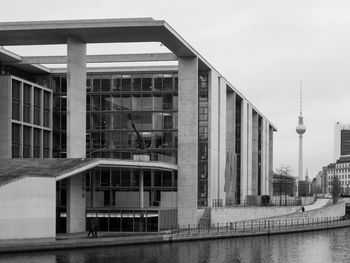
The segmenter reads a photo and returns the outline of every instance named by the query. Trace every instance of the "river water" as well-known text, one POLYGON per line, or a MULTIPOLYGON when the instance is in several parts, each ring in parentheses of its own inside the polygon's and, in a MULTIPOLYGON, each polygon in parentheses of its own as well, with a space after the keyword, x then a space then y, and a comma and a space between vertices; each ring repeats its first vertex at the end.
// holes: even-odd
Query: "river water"
POLYGON ((121 262, 176 263, 180 262, 201 263, 256 262, 268 262, 285 263, 290 262, 307 263, 318 262, 316 263, 331 262, 350 262, 350 228, 301 233, 241 238, 221 239, 213 240, 188 242, 125 246, 87 249, 67 250, 13 254, 0 254, 0 262, 23 263, 35 262, 44 263, 90 263, 121 262))

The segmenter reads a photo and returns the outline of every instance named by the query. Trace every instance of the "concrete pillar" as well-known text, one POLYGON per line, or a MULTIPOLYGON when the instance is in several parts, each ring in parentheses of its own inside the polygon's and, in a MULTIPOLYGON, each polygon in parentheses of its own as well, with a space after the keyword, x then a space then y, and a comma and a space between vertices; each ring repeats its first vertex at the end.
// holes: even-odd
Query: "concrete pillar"
POLYGON ((258 114, 255 112, 253 112, 252 121, 252 195, 258 195, 258 114))
POLYGON ((273 176, 273 129, 270 125, 269 130, 269 171, 267 181, 268 179, 268 194, 271 195, 273 194, 272 178, 273 176))
POLYGON ((219 131, 220 127, 219 122, 220 121, 219 114, 220 105, 219 98, 220 98, 219 93, 220 78, 216 71, 212 70, 209 76, 209 105, 208 112, 209 110, 208 139, 208 197, 209 205, 211 205, 213 199, 219 199, 218 193, 219 167, 219 131))
POLYGON ((140 208, 144 208, 144 173, 142 169, 139 174, 140 176, 139 180, 139 184, 140 188, 139 193, 140 208))
POLYGON ((264 120, 263 123, 264 124, 263 129, 263 155, 264 159, 263 166, 263 185, 262 192, 264 195, 268 195, 269 193, 269 169, 270 171, 269 162, 269 137, 269 125, 267 120, 264 120))
POLYGON ((241 107, 241 201, 245 200, 248 193, 248 103, 244 100, 242 100, 241 107))
MULTIPOLYGON (((226 94, 226 152, 228 153, 227 158, 231 158, 231 160, 226 160, 226 163, 234 162, 235 146, 235 142, 236 136, 235 132, 236 104, 236 94, 232 91, 228 91, 226 94)), ((236 195, 236 180, 237 182, 236 176, 237 174, 233 171, 230 173, 225 173, 225 194, 226 198, 225 199, 231 201, 229 202, 236 201, 234 199, 236 195)), ((229 167, 226 168, 229 169, 229 167)))
POLYGON ((219 147, 218 151, 219 155, 218 165, 219 163, 218 184, 218 198, 223 200, 223 205, 225 205, 225 195, 224 191, 225 179, 226 154, 226 96, 227 90, 226 92, 227 87, 226 86, 227 84, 224 78, 220 78, 219 101, 219 147))
POLYGON ((178 126, 182 128, 178 132, 178 210, 178 225, 196 224, 197 199, 198 185, 198 57, 178 57, 179 66, 178 77, 179 81, 178 96, 178 108, 181 109, 178 114, 178 126))
POLYGON ((85 186, 85 174, 78 174, 71 177, 67 182, 68 183, 67 188, 67 222, 66 220, 67 228, 67 233, 73 233, 84 232, 86 229, 86 209, 85 186))
MULTIPOLYGON (((73 37, 69 37, 67 40, 67 158, 84 158, 86 154, 86 44, 73 37)), ((86 210, 85 195, 85 188, 84 181, 82 178, 83 175, 75 175, 68 180, 67 193, 67 233, 72 233, 85 231, 86 210)))
POLYGON ((67 158, 81 158, 85 157, 86 151, 86 44, 73 37, 69 37, 67 41, 67 115, 67 158))
POLYGON ((252 153, 253 155, 252 146, 252 137, 253 139, 252 133, 253 127, 252 122, 253 124, 252 116, 253 118, 252 106, 248 104, 248 119, 247 130, 248 128, 247 135, 247 141, 248 139, 247 148, 247 153, 248 151, 247 160, 247 193, 248 195, 252 195, 252 153))
MULTIPOLYGON (((2 125, 0 125, 0 158, 12 158, 12 143, 11 145, 12 140, 11 136, 12 132, 11 118, 12 110, 12 83, 10 76, 0 76, 0 121, 2 125)), ((20 142, 22 142, 22 138, 20 136, 20 142)), ((20 148, 20 152, 23 149, 20 148)), ((20 143, 20 146, 21 147, 22 143, 20 143)), ((22 157, 21 152, 20 153, 22 157)))

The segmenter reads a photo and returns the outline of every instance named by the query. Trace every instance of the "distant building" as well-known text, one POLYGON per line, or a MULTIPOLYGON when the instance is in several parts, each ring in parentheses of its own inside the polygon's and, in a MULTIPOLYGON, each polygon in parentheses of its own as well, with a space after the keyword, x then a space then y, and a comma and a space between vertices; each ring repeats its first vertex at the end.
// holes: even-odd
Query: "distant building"
POLYGON ((308 178, 304 178, 306 179, 302 181, 299 180, 298 195, 300 197, 310 196, 311 192, 310 194, 310 180, 309 182, 308 178))
POLYGON ((350 155, 350 124, 340 124, 338 121, 335 125, 334 130, 334 162, 335 162, 342 156, 350 155))
POLYGON ((279 174, 274 173, 272 183, 273 181, 273 195, 276 196, 285 195, 290 196, 294 196, 295 191, 296 179, 295 177, 289 176, 277 175, 279 174))
POLYGON ((313 193, 318 194, 322 194, 327 192, 327 188, 325 188, 326 182, 326 169, 328 168, 324 167, 323 167, 321 172, 320 170, 312 182, 314 185, 313 184, 311 185, 312 191, 313 193))
POLYGON ((350 189, 350 156, 343 156, 345 157, 340 157, 336 162, 328 165, 327 170, 328 191, 329 192, 333 191, 332 190, 332 179, 333 179, 335 175, 340 181, 341 186, 342 190, 342 193, 349 193, 350 189))

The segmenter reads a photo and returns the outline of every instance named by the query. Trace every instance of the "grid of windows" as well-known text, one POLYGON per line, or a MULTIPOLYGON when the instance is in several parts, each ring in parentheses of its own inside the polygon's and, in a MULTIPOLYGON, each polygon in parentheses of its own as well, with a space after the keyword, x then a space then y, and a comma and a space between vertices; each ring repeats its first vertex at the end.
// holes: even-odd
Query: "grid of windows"
POLYGON ((209 104, 208 91, 208 73, 199 73, 198 86, 198 134, 199 138, 198 145, 198 198, 198 207, 208 206, 207 196, 208 198, 208 108, 209 104))
POLYGON ((52 116, 51 115, 51 91, 37 85, 10 75, 12 86, 12 91, 11 95, 12 105, 11 134, 12 132, 11 152, 12 150, 11 156, 14 158, 49 158, 51 155, 51 132, 50 125, 52 116))
MULTIPOLYGON (((145 152, 150 155, 151 160, 177 163, 177 124, 178 120, 177 107, 178 101, 177 76, 174 72, 170 74, 127 74, 105 75, 87 75, 87 113, 86 126, 87 132, 86 139, 87 157, 94 157, 132 159, 134 154, 139 152, 140 143, 138 139, 137 132, 142 136, 145 152), (133 129, 133 124, 137 131, 133 129)), ((52 86, 56 93, 54 93, 54 157, 66 157, 66 112, 67 106, 65 89, 61 87, 66 80, 65 77, 52 77, 52 86)))

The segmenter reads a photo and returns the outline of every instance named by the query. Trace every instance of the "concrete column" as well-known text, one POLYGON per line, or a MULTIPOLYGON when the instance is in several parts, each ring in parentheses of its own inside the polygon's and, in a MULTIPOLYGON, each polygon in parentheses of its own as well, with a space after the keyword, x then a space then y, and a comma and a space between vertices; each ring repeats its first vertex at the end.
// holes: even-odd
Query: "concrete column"
POLYGON ((248 193, 248 105, 246 101, 242 99, 241 108, 241 201, 245 200, 248 193))
POLYGON ((144 173, 142 169, 139 174, 140 178, 139 179, 139 187, 140 185, 139 196, 140 208, 144 208, 144 173))
POLYGON ((223 200, 223 205, 225 205, 225 195, 224 191, 225 179, 226 154, 226 94, 227 84, 224 78, 220 77, 219 103, 219 156, 218 165, 219 163, 218 186, 218 198, 223 200))
POLYGON ((67 182, 67 222, 66 220, 67 228, 67 233, 73 233, 84 232, 86 229, 86 209, 85 186, 85 178, 84 174, 78 174, 71 177, 67 182))
POLYGON ((252 153, 253 155, 252 146, 252 138, 253 138, 252 134, 253 126, 252 128, 253 119, 252 121, 253 117, 252 106, 248 104, 248 119, 247 130, 248 128, 247 135, 247 141, 248 139, 247 148, 248 155, 247 158, 247 193, 248 195, 252 195, 252 153))
POLYGON ((178 126, 182 128, 178 132, 178 210, 178 225, 196 224, 197 199, 198 185, 198 57, 179 57, 179 66, 178 77, 179 81, 178 96, 178 108, 181 109, 178 114, 178 126))
POLYGON ((255 112, 253 112, 252 121, 252 195, 258 195, 258 114, 255 112))
POLYGON ((261 195, 266 195, 266 189, 265 185, 266 181, 266 171, 267 153, 267 148, 266 139, 267 141, 266 134, 266 121, 264 118, 262 121, 261 141, 261 195))
POLYGON ((269 188, 268 190, 269 180, 269 169, 270 171, 269 162, 269 157, 270 159, 269 152, 269 125, 266 119, 265 122, 265 130, 264 134, 265 138, 265 156, 264 171, 265 169, 264 175, 265 173, 264 182, 264 194, 267 195, 269 194, 269 188))
POLYGON ((270 125, 269 130, 269 166, 268 181, 268 194, 271 195, 273 194, 272 178, 273 176, 273 129, 270 125))
POLYGON ((226 150, 234 153, 235 151, 235 127, 236 107, 236 93, 232 92, 227 92, 226 97, 226 150))
MULTIPOLYGON (((229 155, 226 156, 233 159, 231 160, 226 160, 227 164, 234 161, 235 147, 235 141, 236 137, 235 133, 236 103, 236 94, 232 91, 228 91, 226 94, 226 151, 229 155)), ((225 190, 226 200, 230 200, 231 202, 234 200, 236 191, 236 173, 232 171, 232 173, 225 173, 225 190)), ((226 168, 229 169, 229 167, 226 168)), ((233 167, 233 162, 232 165, 233 167)))
POLYGON ((219 127, 220 129, 219 120, 219 91, 220 79, 218 74, 216 71, 212 70, 209 75, 209 109, 208 107, 209 115, 209 122, 208 126, 209 130, 208 137, 208 197, 209 205, 211 205, 213 199, 219 199, 218 193, 219 167, 219 127))
POLYGON ((67 158, 80 158, 85 157, 86 151, 86 77, 86 44, 73 37, 69 37, 67 41, 67 115, 67 158))
MULTIPOLYGON (((10 76, 0 76, 0 121, 2 125, 0 125, 0 158, 12 158, 12 127, 11 123, 12 115, 12 82, 10 76)), ((20 136, 20 145, 22 145, 22 139, 20 136)), ((20 147, 20 151, 21 151, 22 150, 20 147)), ((20 153, 22 157, 21 152, 20 153)))

